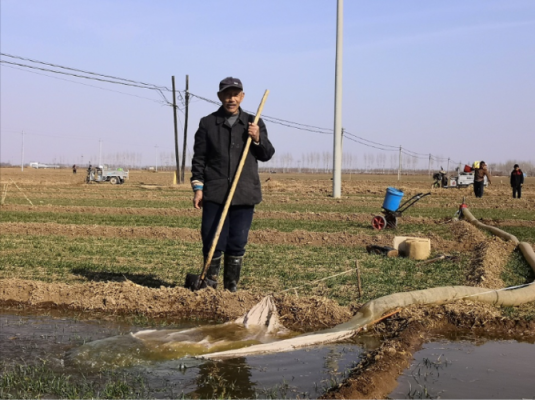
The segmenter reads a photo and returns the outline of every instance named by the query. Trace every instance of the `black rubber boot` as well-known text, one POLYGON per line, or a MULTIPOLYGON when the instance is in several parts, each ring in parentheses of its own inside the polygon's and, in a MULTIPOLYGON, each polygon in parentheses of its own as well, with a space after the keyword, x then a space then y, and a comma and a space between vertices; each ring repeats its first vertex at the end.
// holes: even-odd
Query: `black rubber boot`
POLYGON ((218 277, 220 270, 221 264, 221 260, 222 256, 217 257, 219 258, 212 258, 210 265, 207 271, 206 276, 207 278, 217 282, 218 277))
POLYGON ((228 290, 231 292, 236 292, 238 283, 240 278, 241 269, 243 260, 243 256, 229 256, 225 254, 224 263, 224 289, 228 290))

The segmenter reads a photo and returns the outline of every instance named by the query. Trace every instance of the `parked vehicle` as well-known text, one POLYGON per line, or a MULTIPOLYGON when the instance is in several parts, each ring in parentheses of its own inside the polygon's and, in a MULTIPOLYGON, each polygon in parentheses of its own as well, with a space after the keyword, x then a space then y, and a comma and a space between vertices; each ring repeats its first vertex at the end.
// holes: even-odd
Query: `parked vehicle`
POLYGON ((31 162, 30 164, 29 162, 29 166, 33 168, 40 169, 38 168, 45 169, 50 168, 55 169, 59 169, 60 167, 59 165, 51 164, 47 164, 35 162, 31 162))
POLYGON ((128 169, 127 172, 121 168, 109 168, 100 166, 98 167, 91 167, 87 169, 86 183, 99 182, 109 182, 112 184, 123 184, 126 179, 128 179, 129 173, 128 169))
MULTIPOLYGON (((474 170, 468 166, 462 172, 459 167, 456 168, 457 176, 452 177, 450 178, 449 187, 455 187, 460 188, 467 187, 474 184, 474 170)), ((488 186, 488 180, 486 176, 484 178, 484 187, 488 186)))

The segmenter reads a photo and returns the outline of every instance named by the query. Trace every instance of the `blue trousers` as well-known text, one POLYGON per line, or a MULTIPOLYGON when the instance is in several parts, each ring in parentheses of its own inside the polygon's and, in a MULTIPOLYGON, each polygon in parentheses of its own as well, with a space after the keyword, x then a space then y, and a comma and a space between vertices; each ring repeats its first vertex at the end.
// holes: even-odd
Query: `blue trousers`
MULTIPOLYGON (((218 258, 222 252, 231 256, 243 256, 248 239, 248 235, 252 222, 254 211, 254 206, 230 206, 214 253, 213 258, 218 258)), ((224 206, 224 205, 211 202, 203 202, 203 209, 201 229, 201 233, 203 244, 203 253, 205 258, 208 256, 213 240, 224 206)))

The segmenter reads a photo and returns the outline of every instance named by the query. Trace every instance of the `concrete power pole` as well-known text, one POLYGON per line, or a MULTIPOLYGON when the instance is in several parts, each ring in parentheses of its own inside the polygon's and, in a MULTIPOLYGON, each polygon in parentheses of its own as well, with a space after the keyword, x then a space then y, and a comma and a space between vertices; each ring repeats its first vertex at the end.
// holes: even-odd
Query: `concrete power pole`
POLYGON ((173 75, 172 78, 173 103, 174 138, 175 138, 175 154, 176 170, 175 174, 177 183, 180 183, 181 178, 180 167, 179 144, 178 140, 177 117, 176 95, 175 82, 175 78, 173 75))
POLYGON ((336 46, 335 79, 335 112, 334 131, 333 166, 333 198, 341 198, 341 180, 342 158, 342 76, 343 42, 343 0, 337 0, 337 23, 336 46))
POLYGON ((21 172, 25 171, 24 170, 24 133, 22 130, 21 134, 22 138, 21 153, 21 172))
POLYGON ((156 144, 155 149, 155 172, 158 172, 158 147, 156 144))
POLYGON ((402 160, 402 148, 400 145, 399 152, 399 158, 398 175, 398 181, 399 181, 401 176, 402 160))
POLYGON ((185 183, 185 164, 186 160, 187 140, 188 119, 189 115, 189 75, 186 75, 185 103, 185 112, 184 133, 183 146, 182 159, 182 163, 180 183, 185 183))

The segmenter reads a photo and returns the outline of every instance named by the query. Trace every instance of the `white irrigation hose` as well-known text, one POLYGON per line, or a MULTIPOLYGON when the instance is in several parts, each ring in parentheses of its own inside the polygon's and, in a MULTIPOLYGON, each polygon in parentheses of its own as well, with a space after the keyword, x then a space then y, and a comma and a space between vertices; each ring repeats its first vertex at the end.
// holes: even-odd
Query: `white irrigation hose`
POLYGON ((519 241, 515 236, 495 227, 484 224, 477 220, 471 213, 468 208, 462 208, 461 211, 462 216, 469 222, 479 228, 486 230, 503 239, 507 241, 511 241, 518 245, 519 241))
MULTIPOLYGON (((215 359, 221 359, 252 355, 289 351, 309 346, 330 343, 346 339, 352 336, 372 322, 378 319, 387 312, 396 308, 409 306, 415 304, 443 304, 457 300, 468 299, 483 302, 499 306, 514 306, 535 301, 535 286, 533 282, 529 284, 494 290, 486 288, 481 288, 462 286, 441 287, 389 295, 370 301, 364 305, 354 317, 347 322, 330 329, 298 336, 294 338, 272 343, 257 345, 240 349, 202 355, 202 358, 215 359)), ((468 209, 464 207, 463 215, 471 223, 481 228, 489 231, 504 239, 517 243, 520 250, 528 263, 535 273, 535 253, 529 243, 521 242, 514 236, 497 228, 483 224, 475 219, 468 209)))

